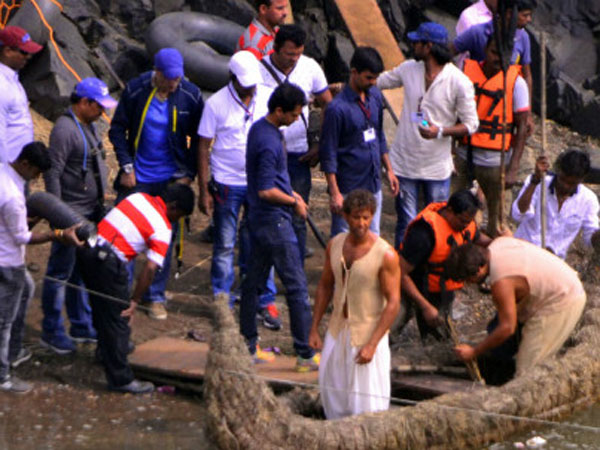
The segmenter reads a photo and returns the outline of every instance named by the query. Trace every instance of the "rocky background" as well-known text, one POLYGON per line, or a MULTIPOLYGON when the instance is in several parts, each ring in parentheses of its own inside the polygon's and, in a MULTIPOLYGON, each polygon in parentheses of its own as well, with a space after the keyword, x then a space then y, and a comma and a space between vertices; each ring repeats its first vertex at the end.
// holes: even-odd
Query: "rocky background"
MULTIPOLYGON (((120 84, 151 68, 151 61, 144 44, 145 34, 152 21, 162 14, 175 11, 194 11, 217 15, 246 27, 255 12, 250 0, 62 0, 62 12, 51 0, 4 0, 5 4, 13 2, 22 4, 11 19, 11 23, 24 26, 38 42, 47 43, 44 50, 32 60, 21 75, 34 109, 50 119, 56 118, 66 103, 75 80, 70 70, 61 62, 57 48, 70 67, 82 77, 95 75, 103 78, 117 96, 120 84), (39 18, 39 13, 32 3, 37 5, 54 31, 54 43, 50 42, 48 29, 39 18)), ((548 116, 584 134, 600 136, 600 73, 598 61, 600 53, 600 0, 539 0, 533 23, 528 29, 532 39, 534 86, 534 106, 539 109, 539 34, 542 29, 548 33, 548 116)), ((305 52, 322 64, 330 82, 346 80, 348 73, 348 63, 354 47, 333 0, 291 0, 295 21, 307 29, 309 37, 305 52)), ((453 36, 456 19, 462 10, 471 3, 467 0, 378 0, 381 9, 402 50, 409 56, 409 47, 405 38, 407 31, 416 28, 421 21, 434 20, 444 24, 453 36)))

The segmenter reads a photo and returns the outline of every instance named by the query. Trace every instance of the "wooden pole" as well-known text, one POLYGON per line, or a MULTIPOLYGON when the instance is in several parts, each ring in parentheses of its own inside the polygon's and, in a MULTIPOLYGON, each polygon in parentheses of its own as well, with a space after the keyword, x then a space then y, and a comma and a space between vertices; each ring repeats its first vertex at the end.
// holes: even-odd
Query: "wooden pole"
MULTIPOLYGON (((478 381, 481 385, 485 385, 485 381, 481 375, 478 364, 476 359, 465 362, 465 364, 471 377, 473 381, 478 381)), ((451 318, 447 317, 446 323, 451 337, 453 341, 455 346, 460 344, 460 340, 455 326, 451 318)))
MULTIPOLYGON (((541 95, 540 99, 541 103, 541 133, 542 137, 541 148, 541 157, 546 154, 547 137, 546 130, 547 101, 546 96, 547 95, 546 88, 546 33, 541 30, 540 43, 540 53, 541 95)), ((542 248, 546 248, 547 211, 546 206, 546 195, 545 172, 542 176, 540 188, 540 204, 541 236, 541 244, 542 248)))

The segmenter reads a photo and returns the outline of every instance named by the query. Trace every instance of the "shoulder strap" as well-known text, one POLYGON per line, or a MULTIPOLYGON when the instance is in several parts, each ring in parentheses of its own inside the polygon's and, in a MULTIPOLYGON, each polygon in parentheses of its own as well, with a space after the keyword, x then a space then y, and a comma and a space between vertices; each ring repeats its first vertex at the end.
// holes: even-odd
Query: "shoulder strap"
POLYGON ((283 84, 283 81, 278 75, 275 71, 273 67, 265 61, 266 57, 261 59, 260 58, 260 63, 264 66, 272 77, 278 84, 279 85, 283 84))
MULTIPOLYGON (((272 77, 278 84, 282 86, 283 82, 272 66, 266 62, 266 57, 265 57, 261 59, 260 58, 260 63, 264 66, 272 77)), ((302 120, 306 129, 307 131, 308 129, 308 123, 306 118, 305 117, 303 112, 302 111, 301 116, 302 120)))

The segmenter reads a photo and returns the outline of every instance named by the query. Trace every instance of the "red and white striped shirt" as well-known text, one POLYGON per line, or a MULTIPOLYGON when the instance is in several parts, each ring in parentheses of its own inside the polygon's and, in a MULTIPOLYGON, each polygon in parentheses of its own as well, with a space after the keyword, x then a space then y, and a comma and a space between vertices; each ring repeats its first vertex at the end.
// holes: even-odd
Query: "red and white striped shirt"
MULTIPOLYGON (((271 33, 268 29, 255 18, 240 37, 237 46, 236 51, 246 50, 252 52, 258 60, 262 59, 263 57, 272 53, 273 51, 275 33, 271 33)), ((275 30, 275 32, 278 30, 278 26, 275 30)))
POLYGON ((100 240, 109 243, 123 261, 131 261, 140 253, 145 252, 146 257, 162 267, 171 238, 171 225, 166 215, 166 206, 163 200, 158 196, 154 197, 143 193, 135 193, 127 197, 111 210, 98 225, 98 233, 100 240))

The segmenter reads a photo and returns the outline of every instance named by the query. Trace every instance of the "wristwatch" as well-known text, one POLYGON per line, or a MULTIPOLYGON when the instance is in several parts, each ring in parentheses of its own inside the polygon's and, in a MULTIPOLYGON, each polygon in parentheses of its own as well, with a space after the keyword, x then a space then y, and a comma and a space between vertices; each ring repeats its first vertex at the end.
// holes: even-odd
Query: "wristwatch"
POLYGON ((438 129, 437 138, 438 139, 439 139, 443 138, 443 134, 444 128, 440 126, 438 129))
POLYGON ((123 165, 122 169, 124 173, 129 174, 133 173, 134 169, 133 164, 130 163, 123 165))

